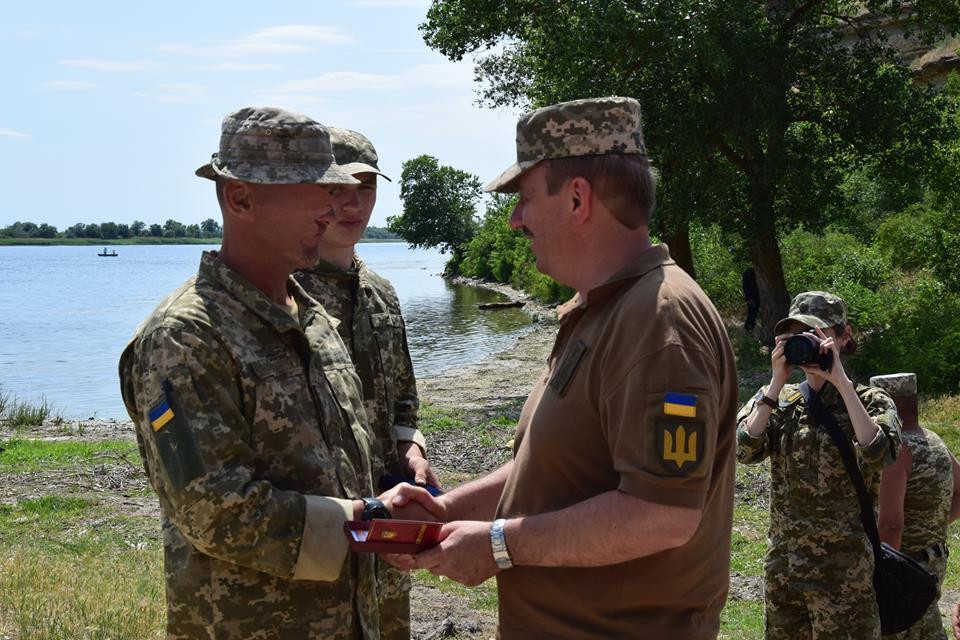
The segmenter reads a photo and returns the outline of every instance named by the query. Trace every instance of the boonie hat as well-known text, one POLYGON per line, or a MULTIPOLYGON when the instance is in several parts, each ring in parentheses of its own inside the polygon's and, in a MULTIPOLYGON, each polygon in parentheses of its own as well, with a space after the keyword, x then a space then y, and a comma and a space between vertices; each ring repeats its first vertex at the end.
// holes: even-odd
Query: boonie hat
POLYGON ((874 376, 870 378, 869 383, 872 386, 878 387, 888 392, 891 397, 909 397, 917 395, 917 378, 915 373, 899 373, 874 376))
POLYGON ((785 332, 790 322, 795 320, 811 327, 817 327, 823 329, 834 326, 847 324, 847 308, 842 299, 830 293, 818 291, 812 291, 799 294, 794 298, 791 304, 788 317, 780 320, 775 326, 774 333, 779 335, 785 332))
POLYGON ((389 181, 392 180, 380 171, 378 165, 378 155, 370 140, 364 135, 352 130, 335 127, 328 127, 334 154, 338 164, 343 170, 352 175, 360 173, 374 173, 389 181))
POLYGON ((321 124, 301 113, 277 107, 245 107, 226 116, 222 124, 219 151, 213 154, 210 162, 196 170, 196 176, 211 179, 221 176, 229 179, 260 184, 355 184, 359 182, 336 164, 328 129, 321 124))
POLYGON ((640 104, 634 99, 627 97, 606 97, 565 102, 535 110, 521 117, 517 125, 517 162, 482 188, 487 192, 517 192, 516 179, 541 161, 554 158, 616 154, 646 154, 642 133, 640 104))

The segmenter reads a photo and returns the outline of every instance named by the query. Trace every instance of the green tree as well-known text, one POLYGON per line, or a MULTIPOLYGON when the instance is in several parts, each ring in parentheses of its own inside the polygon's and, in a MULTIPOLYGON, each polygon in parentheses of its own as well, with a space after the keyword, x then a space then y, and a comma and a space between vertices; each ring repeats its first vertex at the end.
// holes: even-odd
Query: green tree
POLYGON ((145 235, 146 228, 146 224, 142 221, 138 220, 134 220, 130 227, 130 232, 133 237, 145 235))
POLYGON ((164 229, 161 225, 154 223, 149 226, 149 237, 163 237, 164 233, 164 229))
POLYGON ((84 231, 84 237, 91 238, 102 238, 101 229, 101 225, 95 223, 85 224, 84 231))
POLYGON ((56 227, 43 222, 39 226, 35 237, 46 238, 56 238, 58 231, 56 227))
POLYGON ((86 237, 86 225, 82 223, 76 223, 65 230, 64 235, 69 238, 81 238, 86 237))
POLYGON ((422 155, 402 163, 400 183, 403 211, 402 215, 387 217, 388 229, 397 234, 414 247, 438 247, 442 253, 451 252, 453 265, 458 265, 462 257, 462 248, 474 236, 477 226, 476 206, 481 197, 481 184, 477 176, 439 163, 437 159, 428 155, 422 155))
POLYGON ((104 239, 114 239, 119 237, 118 231, 117 224, 113 222, 105 222, 100 224, 100 236, 104 239))
POLYGON ((873 162, 890 181, 903 185, 928 180, 940 145, 954 135, 941 119, 943 100, 934 91, 915 85, 882 30, 871 30, 869 20, 860 15, 865 7, 875 16, 895 16, 918 40, 931 42, 960 28, 960 4, 953 0, 918 0, 906 8, 901 0, 626 0, 600 3, 590 0, 434 0, 422 28, 427 44, 454 60, 479 51, 476 74, 484 83, 482 96, 488 105, 534 107, 575 98, 609 95, 633 95, 643 106, 649 154, 663 176, 655 232, 685 254, 690 221, 717 222, 742 236, 758 277, 766 339, 773 337, 769 320, 785 316, 789 302, 777 232, 801 223, 818 228, 845 212, 840 185, 848 171, 873 162))
POLYGON ((180 238, 186 236, 186 227, 181 223, 172 219, 168 219, 163 226, 162 237, 175 237, 180 238))
POLYGON ((209 218, 201 222, 199 226, 200 230, 200 237, 206 238, 221 237, 222 233, 221 225, 216 220, 209 218))

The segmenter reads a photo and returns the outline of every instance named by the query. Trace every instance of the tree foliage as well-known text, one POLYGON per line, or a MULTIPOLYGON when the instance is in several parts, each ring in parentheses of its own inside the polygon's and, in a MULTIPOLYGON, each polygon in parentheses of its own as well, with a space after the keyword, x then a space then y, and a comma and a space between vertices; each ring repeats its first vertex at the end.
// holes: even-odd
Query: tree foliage
POLYGON ((877 168, 888 192, 901 192, 900 205, 933 177, 937 154, 956 132, 943 121, 943 96, 914 84, 883 30, 869 28, 861 12, 865 8, 875 16, 896 16, 917 39, 931 42, 960 28, 960 4, 953 0, 920 0, 909 5, 899 0, 769 0, 622 0, 600 3, 590 0, 434 0, 422 28, 427 44, 454 60, 479 52, 475 75, 483 82, 482 99, 493 106, 535 107, 570 99, 608 95, 631 95, 642 103, 648 147, 662 177, 657 218, 660 237, 683 236, 691 221, 717 222, 742 236, 759 280, 764 317, 783 317, 789 301, 777 234, 798 225, 823 226, 848 212, 841 186, 851 172, 865 166, 877 168))
POLYGON ((442 253, 453 252, 454 264, 458 263, 464 245, 472 239, 477 229, 477 218, 476 207, 481 195, 481 184, 477 176, 439 163, 437 159, 428 155, 422 155, 402 163, 400 183, 404 212, 400 215, 387 218, 388 228, 415 247, 439 248, 442 253))

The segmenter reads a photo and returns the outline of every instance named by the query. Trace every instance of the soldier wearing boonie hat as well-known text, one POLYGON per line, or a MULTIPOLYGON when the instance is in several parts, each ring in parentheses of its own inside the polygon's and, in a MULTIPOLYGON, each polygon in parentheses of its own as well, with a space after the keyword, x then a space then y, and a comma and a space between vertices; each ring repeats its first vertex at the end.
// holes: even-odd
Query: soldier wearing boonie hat
MULTIPOLYGON (((370 470, 372 437, 362 406, 363 393, 334 321, 289 275, 294 269, 313 265, 318 241, 338 205, 336 187, 358 182, 336 164, 327 128, 302 114, 272 107, 238 109, 223 120, 219 151, 196 174, 217 181, 220 206, 224 219, 224 241, 220 251, 203 253, 198 273, 167 298, 138 328, 120 360, 121 389, 151 484, 158 494, 163 519, 168 638, 379 638, 374 560, 366 556, 351 558, 343 532, 344 521, 360 518, 374 489, 370 470)), ((432 506, 432 499, 423 489, 406 487, 380 497, 390 505, 397 491, 432 506)))
POLYGON ((545 107, 523 116, 517 124, 517 162, 485 186, 486 191, 518 192, 520 198, 509 222, 530 238, 538 269, 579 293, 559 309, 560 329, 546 371, 530 394, 519 420, 511 462, 490 476, 450 492, 440 499, 448 509, 450 535, 440 547, 417 555, 417 565, 472 585, 495 573, 498 579, 499 638, 568 637, 573 633, 594 638, 667 637, 681 640, 715 638, 728 586, 734 462, 734 420, 738 393, 733 354, 721 317, 696 283, 671 260, 666 245, 651 245, 648 228, 656 191, 643 140, 639 102, 626 96, 577 100, 545 107), (495 514, 494 522, 475 522, 478 514, 495 514))
POLYGON ((771 487, 769 547, 765 564, 765 619, 768 638, 828 638, 874 639, 881 633, 873 581, 874 555, 859 520, 860 502, 837 447, 810 407, 815 401, 831 414, 856 451, 864 481, 871 494, 876 494, 882 469, 894 460, 900 447, 900 422, 890 396, 880 388, 853 384, 847 376, 840 355, 856 350, 848 321, 848 308, 840 297, 826 291, 808 291, 794 297, 787 316, 775 324, 776 343, 771 355, 772 380, 742 407, 737 417, 738 460, 747 465, 770 459, 771 487), (816 364, 802 366, 806 379, 802 385, 787 383, 794 367, 786 359, 785 346, 792 333, 814 331, 822 349, 833 353, 832 365, 826 371, 816 364))
MULTIPOLYGON (((405 326, 396 292, 388 281, 368 267, 354 251, 375 207, 378 177, 390 180, 380 169, 378 155, 371 141, 359 132, 330 126, 331 141, 339 168, 359 179, 360 184, 346 187, 343 205, 329 225, 320 245, 320 259, 314 267, 297 271, 294 276, 307 292, 339 320, 338 330, 353 359, 364 390, 364 407, 376 440, 371 448, 374 485, 382 489, 402 479, 435 486, 439 484, 425 457, 426 442, 417 425, 418 399, 415 376, 408 349, 405 326)), ((408 574, 379 561, 377 569, 381 640, 408 640, 410 636, 410 579, 408 574)))
MULTIPOLYGON (((884 390, 893 398, 902 422, 900 454, 895 462, 884 469, 880 484, 878 526, 881 540, 912 557, 938 576, 941 586, 945 575, 949 551, 947 543, 948 526, 960 513, 960 465, 937 434, 920 426, 918 419, 917 378, 913 372, 871 376, 870 385, 884 390)), ((891 637, 907 640, 947 639, 940 616, 938 598, 930 606, 922 618, 906 631, 891 637)))

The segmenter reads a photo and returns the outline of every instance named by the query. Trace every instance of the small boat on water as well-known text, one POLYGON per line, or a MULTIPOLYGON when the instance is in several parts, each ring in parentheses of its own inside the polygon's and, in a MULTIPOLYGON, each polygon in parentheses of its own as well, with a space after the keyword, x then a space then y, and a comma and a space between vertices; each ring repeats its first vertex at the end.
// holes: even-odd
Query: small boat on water
POLYGON ((117 257, 118 255, 116 251, 112 250, 108 253, 106 246, 101 253, 96 254, 100 257, 117 257))

